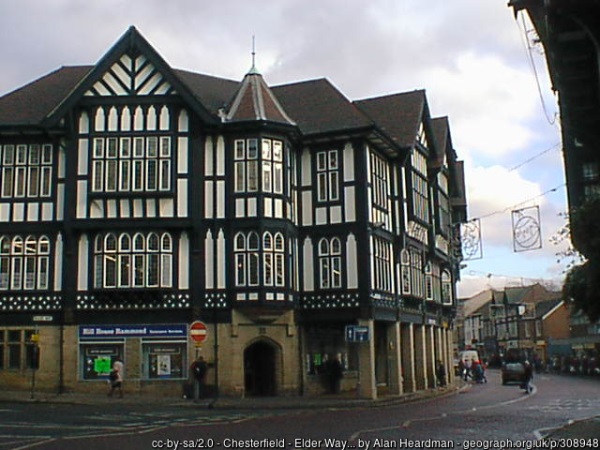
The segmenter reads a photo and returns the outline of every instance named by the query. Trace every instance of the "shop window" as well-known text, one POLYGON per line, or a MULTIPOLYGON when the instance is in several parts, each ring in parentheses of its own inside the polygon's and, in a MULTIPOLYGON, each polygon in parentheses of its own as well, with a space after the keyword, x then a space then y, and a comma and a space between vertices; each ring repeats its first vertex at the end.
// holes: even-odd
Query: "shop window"
POLYGON ((0 370, 24 370, 32 367, 33 361, 37 359, 31 337, 35 330, 32 329, 0 329, 0 370))
POLYGON ((105 343, 103 344, 82 344, 80 347, 80 357, 82 372, 81 376, 83 380, 89 380, 106 379, 108 376, 114 362, 118 360, 124 361, 124 347, 122 343, 105 343))
POLYGON ((144 377, 148 379, 183 379, 187 378, 187 364, 185 359, 186 347, 186 343, 155 342, 143 344, 144 377))

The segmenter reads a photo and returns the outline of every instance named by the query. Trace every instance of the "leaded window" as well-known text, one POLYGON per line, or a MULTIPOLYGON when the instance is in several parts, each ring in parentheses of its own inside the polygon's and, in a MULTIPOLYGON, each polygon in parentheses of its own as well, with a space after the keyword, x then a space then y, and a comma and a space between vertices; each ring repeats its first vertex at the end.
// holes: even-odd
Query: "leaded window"
POLYGON ((412 295, 418 297, 423 298, 424 290, 423 256, 419 252, 411 250, 410 253, 410 261, 411 279, 412 295))
POLYGON ((438 203, 440 223, 440 228, 444 234, 449 235, 451 222, 450 215, 450 205, 448 195, 448 177, 447 173, 443 171, 438 176, 438 184, 439 188, 438 203))
POLYGON ((340 288, 342 285, 342 252, 341 243, 339 239, 335 237, 330 239, 322 238, 319 242, 318 246, 319 272, 320 288, 325 289, 340 288))
POLYGON ((321 202, 339 201, 340 168, 338 156, 338 150, 319 151, 316 155, 317 191, 317 200, 321 202))
POLYGON ((449 270, 444 270, 441 275, 442 291, 442 303, 445 305, 453 305, 453 297, 451 277, 449 270))
POLYGON ((259 252, 260 242, 257 232, 252 232, 246 233, 238 232, 234 240, 234 250, 236 266, 236 286, 257 286, 259 283, 259 252))
POLYGON ((424 269, 425 275, 425 298, 428 300, 433 300, 434 296, 432 265, 431 262, 427 262, 424 269))
POLYGON ((24 370, 32 367, 35 355, 34 346, 31 340, 32 336, 35 332, 33 328, 19 329, 5 329, 0 328, 0 370, 24 370))
POLYGON ((403 249, 400 254, 401 266, 401 276, 402 290, 402 294, 408 295, 411 294, 411 279, 410 258, 410 254, 407 249, 403 249))
POLYGON ((170 136, 136 136, 132 137, 97 137, 92 140, 92 192, 166 192, 171 190, 171 167, 172 161, 171 140, 170 136))
POLYGON ((375 288, 382 291, 391 292, 392 288, 390 249, 390 244, 388 241, 373 237, 374 253, 375 286, 375 288))
POLYGON ((163 288, 172 287, 173 279, 173 244, 171 235, 167 233, 110 233, 96 236, 94 246, 95 288, 113 289, 118 288, 163 288))
POLYGON ((372 185, 372 196, 373 204, 387 211, 388 203, 389 186, 388 167, 386 161, 375 153, 371 153, 371 163, 372 185))
POLYGON ((239 193, 260 191, 267 193, 284 194, 284 162, 283 141, 265 138, 261 139, 252 138, 250 139, 239 139, 234 141, 234 192, 239 193))
POLYGON ((53 148, 51 144, 34 144, 28 145, 22 144, 12 145, 0 146, 0 172, 2 176, 0 186, 2 198, 45 198, 51 196, 52 178, 53 148))
POLYGON ((38 237, 31 235, 25 237, 0 235, 0 290, 49 290, 50 256, 50 240, 45 236, 38 237))
POLYGON ((279 233, 264 232, 261 239, 258 233, 252 231, 247 233, 240 232, 235 235, 234 242, 235 282, 237 286, 258 286, 262 275, 262 281, 264 286, 273 286, 282 287, 285 283, 285 243, 283 235, 279 233))

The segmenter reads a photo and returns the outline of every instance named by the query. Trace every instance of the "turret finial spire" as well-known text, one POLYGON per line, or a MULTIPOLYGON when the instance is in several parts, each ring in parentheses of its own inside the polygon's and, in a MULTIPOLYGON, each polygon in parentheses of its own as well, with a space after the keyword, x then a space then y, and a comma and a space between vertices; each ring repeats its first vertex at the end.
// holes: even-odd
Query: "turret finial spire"
POLYGON ((259 73, 256 67, 256 59, 255 40, 255 35, 253 35, 252 38, 252 54, 251 52, 252 58, 252 64, 251 68, 249 72, 251 74, 257 74, 259 73))

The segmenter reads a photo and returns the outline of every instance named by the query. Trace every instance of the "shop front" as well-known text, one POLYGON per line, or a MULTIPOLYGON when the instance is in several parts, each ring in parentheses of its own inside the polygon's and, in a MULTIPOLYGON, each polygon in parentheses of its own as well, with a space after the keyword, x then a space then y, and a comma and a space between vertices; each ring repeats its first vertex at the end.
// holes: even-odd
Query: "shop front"
POLYGON ((188 355, 188 324, 138 324, 134 325, 83 325, 78 327, 78 382, 106 381, 113 364, 120 360, 124 366, 123 372, 125 391, 134 392, 150 391, 167 395, 180 395, 182 383, 188 379, 189 360, 188 355))

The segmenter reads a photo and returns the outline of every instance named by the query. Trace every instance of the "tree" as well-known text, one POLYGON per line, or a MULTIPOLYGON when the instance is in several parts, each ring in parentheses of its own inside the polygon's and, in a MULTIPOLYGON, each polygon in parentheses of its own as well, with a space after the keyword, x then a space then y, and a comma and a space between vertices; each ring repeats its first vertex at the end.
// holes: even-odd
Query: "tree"
POLYGON ((564 296, 573 302, 577 310, 584 312, 593 323, 600 319, 600 220, 600 199, 593 199, 585 202, 579 207, 573 210, 570 215, 570 225, 571 239, 574 246, 586 259, 584 263, 571 268, 567 275, 563 289, 564 296))
POLYGON ((589 260, 583 264, 573 267, 567 275, 563 289, 563 295, 572 302, 576 309, 585 313, 593 323, 600 319, 600 269, 597 263, 595 264, 589 260))

